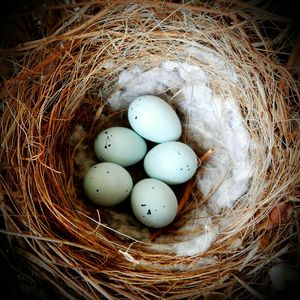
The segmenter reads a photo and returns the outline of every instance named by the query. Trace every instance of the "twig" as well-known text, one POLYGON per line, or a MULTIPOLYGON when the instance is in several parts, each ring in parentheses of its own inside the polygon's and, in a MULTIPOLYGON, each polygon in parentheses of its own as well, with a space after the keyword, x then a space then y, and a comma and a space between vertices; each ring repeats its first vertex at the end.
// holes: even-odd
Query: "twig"
MULTIPOLYGON (((178 205, 177 214, 184 208, 190 197, 190 195, 194 186, 195 182, 195 179, 192 179, 188 181, 185 187, 183 195, 180 200, 178 205)), ((150 236, 150 240, 153 241, 157 238, 162 234, 166 232, 170 227, 171 226, 165 226, 167 227, 159 228, 160 229, 154 231, 150 236)), ((200 160, 202 164, 208 160, 211 156, 214 150, 210 149, 204 153, 200 158, 200 160)))

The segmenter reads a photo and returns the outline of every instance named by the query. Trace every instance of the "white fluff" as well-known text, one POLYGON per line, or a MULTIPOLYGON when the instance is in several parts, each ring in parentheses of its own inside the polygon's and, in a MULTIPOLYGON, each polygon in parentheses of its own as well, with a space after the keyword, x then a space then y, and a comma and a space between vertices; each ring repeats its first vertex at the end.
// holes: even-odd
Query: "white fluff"
POLYGON ((216 226, 202 235, 199 235, 198 237, 182 242, 173 244, 170 248, 173 251, 178 255, 183 256, 191 256, 201 254, 207 251, 209 248, 215 241, 217 237, 218 231, 218 227, 216 226))
POLYGON ((200 254, 206 252, 209 248, 215 241, 219 232, 219 227, 215 225, 211 227, 207 226, 204 234, 194 237, 185 241, 172 244, 155 244, 151 247, 157 251, 169 252, 173 252, 180 256, 192 256, 200 254))
MULTIPOLYGON (((162 93, 170 88, 176 95, 174 102, 187 117, 187 121, 181 125, 190 129, 192 140, 205 149, 214 149, 214 155, 203 167, 202 175, 198 182, 198 186, 204 197, 208 197, 207 205, 210 211, 217 213, 223 208, 230 208, 247 191, 253 163, 250 151, 254 144, 246 128, 235 98, 230 92, 230 85, 243 86, 239 81, 239 77, 230 63, 211 49, 203 47, 188 47, 180 56, 180 61, 164 61, 158 67, 145 71, 142 66, 136 66, 131 69, 122 71, 119 76, 118 85, 115 91, 108 101, 112 108, 116 110, 127 108, 130 102, 138 96, 148 94, 156 95, 162 93), (211 83, 216 81, 216 75, 220 84, 217 92, 211 83), (192 57, 198 61, 197 65, 190 62, 192 57)), ((173 246, 173 250, 179 255, 192 255, 205 252, 215 240, 217 232, 214 231, 173 246)), ((200 211, 208 208, 200 207, 200 211)), ((202 214, 195 212, 196 216, 202 214)), ((192 217, 195 226, 196 221, 192 217)))

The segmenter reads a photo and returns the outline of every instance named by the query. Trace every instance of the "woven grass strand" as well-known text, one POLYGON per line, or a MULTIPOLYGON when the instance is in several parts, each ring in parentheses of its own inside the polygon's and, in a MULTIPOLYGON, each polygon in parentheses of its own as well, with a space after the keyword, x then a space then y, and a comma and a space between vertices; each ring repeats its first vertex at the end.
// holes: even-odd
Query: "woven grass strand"
MULTIPOLYGON (((69 9, 66 22, 50 36, 7 51, 18 57, 19 73, 5 82, 2 97, 5 107, 1 120, 1 175, 0 179, 1 209, 6 228, 0 232, 7 234, 11 244, 29 262, 33 269, 61 289, 65 297, 72 299, 80 295, 87 299, 103 298, 112 299, 194 299, 201 296, 205 298, 212 294, 221 298, 236 296, 252 299, 252 294, 261 295, 262 291, 255 290, 265 278, 266 266, 281 250, 292 251, 299 234, 296 222, 299 216, 299 167, 300 149, 298 119, 293 113, 297 108, 299 97, 296 83, 286 69, 252 46, 263 41, 258 30, 261 21, 270 18, 269 14, 259 13, 256 20, 238 5, 209 7, 190 4, 183 5, 162 1, 111 1, 82 2, 77 13, 69 9), (258 146, 255 151, 256 167, 246 198, 253 201, 246 208, 238 202, 229 212, 239 217, 239 224, 235 223, 219 236, 213 246, 204 254, 188 257, 177 256, 173 253, 156 251, 152 244, 124 236, 105 224, 101 208, 95 208, 85 201, 74 157, 82 143, 91 144, 97 132, 96 124, 103 116, 112 122, 119 114, 111 112, 105 105, 121 70, 139 65, 150 68, 167 59, 176 59, 179 51, 187 46, 199 44, 209 47, 230 60, 243 75, 245 88, 237 98, 248 130, 258 146), (293 204, 294 210, 290 220, 267 232, 258 231, 258 225, 266 219, 273 208, 284 201, 293 204), (74 146, 68 142, 76 124, 83 124, 89 134, 74 146), (231 249, 235 240, 241 240, 242 247, 231 249), (261 244, 263 236, 268 241, 263 248, 261 244), (264 86, 257 84, 257 73, 264 86), (226 18, 231 18, 233 23, 228 25, 226 18), (284 90, 277 85, 284 81, 284 90), (239 13, 240 22, 235 18, 239 13), (113 67, 108 67, 113 60, 113 67)), ((191 192, 192 197, 200 197, 196 190, 191 192)))

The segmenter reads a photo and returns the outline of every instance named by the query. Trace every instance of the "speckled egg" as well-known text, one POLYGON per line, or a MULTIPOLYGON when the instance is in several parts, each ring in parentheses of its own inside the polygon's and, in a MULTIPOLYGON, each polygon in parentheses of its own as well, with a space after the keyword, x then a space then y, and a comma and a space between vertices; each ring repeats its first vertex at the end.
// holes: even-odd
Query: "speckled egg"
POLYGON ((133 186, 133 182, 131 176, 128 171, 124 168, 114 163, 105 162, 103 163, 99 163, 91 167, 86 174, 84 178, 83 184, 84 190, 89 199, 95 203, 99 205, 106 206, 112 206, 120 203, 127 198, 130 194, 133 186))
POLYGON ((150 95, 145 95, 137 98, 132 102, 130 104, 128 110, 128 119, 131 126, 136 132, 144 138, 155 143, 159 143, 176 140, 181 136, 182 130, 181 124, 179 119, 174 109, 165 101, 158 97, 150 95))
POLYGON ((145 225, 149 227, 156 228, 160 228, 168 225, 175 219, 177 212, 178 205, 176 196, 172 189, 168 185, 161 181, 154 179, 150 178, 146 178, 138 182, 133 188, 131 195, 131 206, 134 214, 139 221, 145 225))
POLYGON ((131 129, 124 127, 112 127, 104 130, 99 133, 96 138, 94 142, 94 151, 99 160, 103 161, 112 162, 116 163, 124 167, 132 165, 138 162, 143 159, 147 151, 147 145, 144 139, 131 129))
POLYGON ((191 147, 183 143, 174 141, 159 144, 152 148, 147 154, 144 159, 144 168, 149 177, 161 180, 168 184, 180 184, 185 182, 189 180, 195 173, 197 169, 197 156, 191 147))

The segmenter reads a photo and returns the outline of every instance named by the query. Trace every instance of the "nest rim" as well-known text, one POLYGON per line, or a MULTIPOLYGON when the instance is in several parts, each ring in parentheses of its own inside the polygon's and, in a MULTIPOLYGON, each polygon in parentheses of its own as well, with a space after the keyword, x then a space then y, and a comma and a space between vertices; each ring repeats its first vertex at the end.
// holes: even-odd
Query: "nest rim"
MULTIPOLYGON (((295 210, 290 220, 270 230, 258 230, 258 226, 269 217, 271 210, 280 203, 290 203, 295 200, 299 157, 299 141, 293 135, 292 124, 287 122, 290 109, 295 106, 293 102, 299 95, 294 80, 288 72, 248 45, 248 41, 240 37, 234 28, 221 29, 223 35, 227 34, 240 45, 244 42, 247 55, 242 59, 253 64, 264 76, 265 90, 272 99, 276 98, 276 114, 275 103, 239 103, 250 112, 255 109, 260 116, 260 125, 248 124, 250 132, 262 131, 251 135, 255 139, 262 140, 269 143, 270 147, 258 149, 257 164, 263 166, 259 171, 261 178, 269 180, 267 187, 264 180, 252 181, 250 188, 254 196, 256 191, 256 202, 252 209, 241 207, 238 202, 230 211, 235 212, 240 211, 247 224, 243 229, 233 224, 226 234, 221 235, 212 247, 203 254, 189 257, 177 257, 170 253, 157 253, 149 244, 135 240, 128 242, 116 237, 114 230, 102 223, 98 208, 95 219, 85 212, 85 204, 77 200, 79 195, 74 176, 74 152, 80 143, 72 149, 52 138, 67 140, 74 125, 81 119, 88 132, 86 142, 90 142, 96 134, 96 123, 103 114, 110 119, 124 115, 124 111, 113 114, 105 107, 104 99, 92 99, 94 77, 101 75, 102 85, 106 81, 112 87, 121 68, 129 68, 144 61, 142 51, 122 63, 117 55, 124 46, 120 43, 120 49, 114 49, 116 41, 109 37, 106 41, 111 47, 106 63, 116 60, 116 69, 103 69, 100 75, 89 53, 85 58, 88 63, 82 64, 80 68, 70 63, 84 57, 85 48, 96 52, 95 57, 102 58, 95 46, 99 43, 94 29, 109 27, 114 14, 124 15, 124 8, 131 8, 131 15, 145 3, 147 11, 169 17, 181 10, 174 4, 163 7, 139 1, 135 9, 127 3, 116 3, 101 10, 94 16, 70 27, 66 27, 44 41, 26 45, 23 50, 35 46, 23 60, 24 68, 19 74, 5 83, 7 102, 1 121, 2 157, 5 161, 4 168, 5 175, 1 176, 2 210, 7 229, 2 231, 16 240, 24 256, 35 265, 43 266, 48 278, 57 285, 56 277, 66 281, 69 286, 89 299, 97 293, 109 299, 115 299, 113 293, 137 298, 162 296, 172 298, 192 297, 201 293, 206 295, 221 288, 225 289, 237 282, 244 288, 248 286, 240 277, 242 271, 258 278, 262 275, 258 271, 265 266, 264 256, 275 257, 281 246, 289 252, 285 242, 296 233, 290 231, 300 212, 295 210), (64 82, 55 77, 55 73, 69 75, 74 89, 62 89, 64 82), (44 102, 52 94, 56 94, 59 99, 64 99, 64 105, 59 101, 44 102), (48 75, 44 88, 34 83, 37 79, 48 75), (229 245, 239 239, 245 247, 230 249, 229 245), (286 99, 287 89, 295 94, 288 103, 286 99), (188 290, 175 283, 181 281, 188 282, 188 290), (280 77, 276 85, 266 80, 273 77, 280 77), (63 150, 69 152, 62 160, 58 154, 63 150), (272 156, 271 171, 265 162, 272 156), (269 239, 269 243, 262 247, 262 239, 269 239), (203 258, 207 258, 208 264, 203 263, 203 258), (91 114, 93 119, 85 123, 91 114), (100 277, 92 276, 100 271, 100 277), (260 250, 262 257, 256 257, 260 250), (172 13, 166 10, 174 8, 172 13), (274 182, 279 186, 274 189, 274 182), (90 88, 83 89, 84 84, 90 88), (188 268, 182 267, 183 262, 188 268), (82 279, 73 279, 77 276, 82 279)), ((154 32, 153 40, 159 44, 147 52, 146 62, 156 66, 161 60, 159 56, 163 50, 171 57, 174 44, 168 44, 169 40, 182 38, 182 33, 171 30, 164 39, 166 32, 154 32), (166 42, 165 48, 160 46, 166 42)), ((135 33, 123 36, 115 32, 117 41, 127 40, 132 50, 136 48, 135 33)), ((208 45, 214 35, 220 36, 219 22, 215 22, 218 26, 203 36, 208 45)), ((194 13, 199 11, 199 6, 188 6, 194 13)), ((184 37, 191 43, 190 33, 184 37)), ((216 49, 220 49, 220 45, 216 44, 216 49)), ((106 1, 99 1, 103 6, 106 1)), ((83 16, 87 9, 82 9, 83 16)), ((203 20, 210 20, 206 15, 203 20)), ((143 23, 137 23, 143 28, 143 23)))

